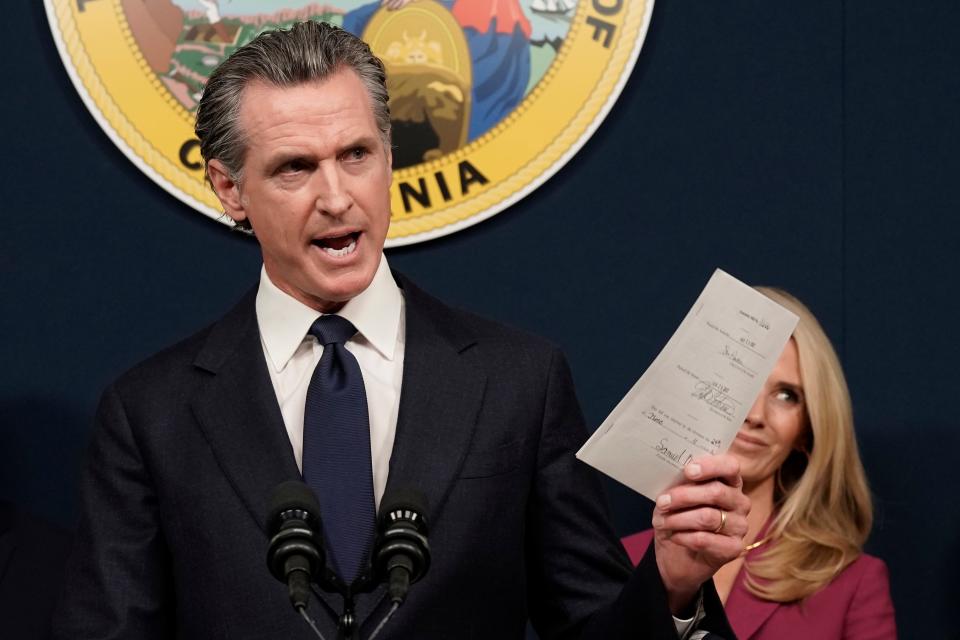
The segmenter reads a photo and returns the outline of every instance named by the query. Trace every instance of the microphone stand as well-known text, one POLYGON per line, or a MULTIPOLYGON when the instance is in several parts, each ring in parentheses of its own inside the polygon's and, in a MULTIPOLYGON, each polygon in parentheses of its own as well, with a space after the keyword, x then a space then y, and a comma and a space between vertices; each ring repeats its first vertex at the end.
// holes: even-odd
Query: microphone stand
POLYGON ((352 591, 349 587, 342 595, 343 599, 343 612, 339 618, 337 628, 338 633, 337 636, 338 640, 360 640, 359 629, 355 613, 355 601, 352 591))
POLYGON ((368 638, 368 640, 374 640, 400 606, 400 603, 396 602, 393 602, 390 610, 381 621, 368 638))
MULTIPOLYGON (((344 611, 338 622, 338 640, 360 640, 359 626, 356 620, 354 594, 372 591, 372 586, 377 583, 371 581, 370 583, 362 583, 362 590, 349 589, 343 594, 344 604, 344 611)), ((390 609, 368 638, 368 640, 374 640, 400 606, 398 602, 393 602, 390 609)))
POLYGON ((348 586, 331 571, 327 574, 327 585, 322 585, 321 588, 328 586, 332 588, 324 590, 339 592, 343 600, 343 611, 337 621, 337 640, 360 640, 360 633, 358 621, 356 614, 356 595, 371 592, 377 585, 372 567, 368 567, 348 586))

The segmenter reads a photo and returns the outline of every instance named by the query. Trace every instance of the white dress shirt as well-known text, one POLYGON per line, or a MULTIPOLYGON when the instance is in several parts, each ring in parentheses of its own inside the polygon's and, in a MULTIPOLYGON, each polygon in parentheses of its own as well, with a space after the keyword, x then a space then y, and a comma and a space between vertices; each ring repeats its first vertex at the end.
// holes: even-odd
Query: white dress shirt
MULTIPOLYGON (((369 287, 346 304, 337 314, 349 320, 359 332, 344 345, 358 360, 365 386, 368 408, 374 494, 378 510, 385 489, 396 429, 402 378, 405 341, 404 299, 391 274, 385 257, 381 256, 379 267, 369 287)), ((271 379, 298 467, 302 470, 303 430, 306 396, 311 376, 325 349, 307 331, 321 313, 303 304, 278 288, 263 268, 256 300, 256 312, 262 345, 271 379)))

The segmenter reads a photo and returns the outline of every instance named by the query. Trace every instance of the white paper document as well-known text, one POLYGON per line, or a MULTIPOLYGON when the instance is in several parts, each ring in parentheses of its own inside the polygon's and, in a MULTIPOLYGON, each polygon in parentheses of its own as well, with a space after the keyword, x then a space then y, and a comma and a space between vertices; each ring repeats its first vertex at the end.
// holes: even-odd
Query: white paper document
POLYGON ((701 455, 722 453, 729 447, 798 322, 797 316, 718 268, 661 353, 578 453, 576 457, 653 500, 682 479, 682 466, 701 455))

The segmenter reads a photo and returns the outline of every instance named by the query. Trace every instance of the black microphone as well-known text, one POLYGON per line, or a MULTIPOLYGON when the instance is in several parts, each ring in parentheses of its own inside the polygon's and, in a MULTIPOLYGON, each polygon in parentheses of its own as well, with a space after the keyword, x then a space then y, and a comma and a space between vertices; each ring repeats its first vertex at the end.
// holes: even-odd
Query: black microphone
POLYGON ((374 564, 379 580, 387 580, 390 599, 397 605, 403 603, 410 585, 422 578, 430 564, 430 553, 427 539, 428 529, 426 518, 427 507, 425 498, 420 492, 413 490, 404 490, 393 493, 389 499, 385 499, 381 509, 379 532, 374 551, 374 564))
POLYGON ((274 489, 267 524, 267 532, 270 537, 267 559, 269 570, 275 578, 288 585, 290 600, 295 609, 304 614, 310 596, 312 583, 325 567, 325 556, 321 533, 318 502, 310 488, 302 481, 293 480, 281 483, 274 489))

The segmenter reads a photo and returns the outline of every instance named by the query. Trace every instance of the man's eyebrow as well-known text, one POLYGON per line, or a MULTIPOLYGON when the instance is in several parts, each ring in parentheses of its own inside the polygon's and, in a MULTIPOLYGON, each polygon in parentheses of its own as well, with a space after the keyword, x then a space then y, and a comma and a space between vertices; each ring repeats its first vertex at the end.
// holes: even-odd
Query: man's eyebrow
MULTIPOLYGON (((278 150, 272 155, 268 156, 266 162, 268 166, 276 166, 294 160, 309 160, 314 157, 312 152, 304 150, 295 150, 278 150)), ((356 148, 372 148, 379 143, 379 138, 375 136, 366 135, 362 135, 355 138, 352 138, 340 145, 336 149, 336 156, 356 148)))
POLYGON ((338 154, 360 147, 367 148, 371 148, 377 144, 378 138, 368 135, 362 135, 349 141, 338 147, 338 154))
POLYGON ((279 168, 292 161, 299 160, 310 162, 310 154, 300 151, 291 150, 289 151, 279 151, 274 154, 267 157, 263 166, 263 170, 266 175, 271 174, 279 168))
POLYGON ((294 160, 306 158, 309 154, 298 151, 280 151, 268 157, 267 165, 271 165, 282 164, 294 160))

